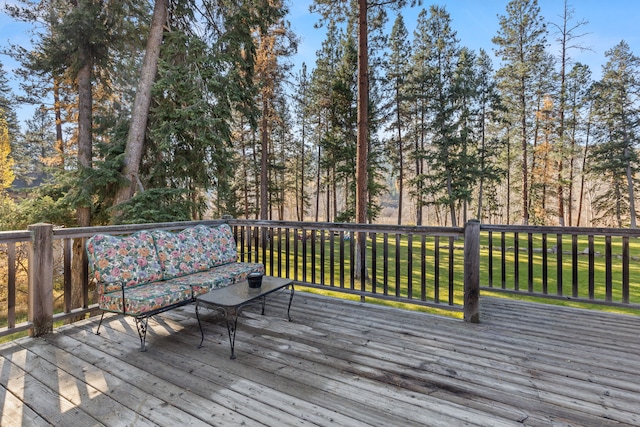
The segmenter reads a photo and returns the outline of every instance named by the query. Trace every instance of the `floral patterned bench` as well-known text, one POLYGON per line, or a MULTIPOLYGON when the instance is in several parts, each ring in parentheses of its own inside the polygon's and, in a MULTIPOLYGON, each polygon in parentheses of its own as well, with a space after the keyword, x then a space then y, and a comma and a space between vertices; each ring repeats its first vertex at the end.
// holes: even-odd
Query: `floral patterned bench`
POLYGON ((264 272, 264 265, 256 263, 237 262, 237 248, 231 229, 227 223, 213 227, 202 225, 191 227, 175 233, 162 230, 140 231, 128 236, 116 236, 105 234, 97 234, 88 239, 86 246, 90 275, 97 285, 99 307, 103 312, 96 334, 98 334, 105 312, 112 312, 134 316, 141 343, 141 351, 145 351, 146 334, 149 317, 174 308, 193 302, 198 295, 206 293, 212 289, 227 286, 242 280, 251 272, 264 272))

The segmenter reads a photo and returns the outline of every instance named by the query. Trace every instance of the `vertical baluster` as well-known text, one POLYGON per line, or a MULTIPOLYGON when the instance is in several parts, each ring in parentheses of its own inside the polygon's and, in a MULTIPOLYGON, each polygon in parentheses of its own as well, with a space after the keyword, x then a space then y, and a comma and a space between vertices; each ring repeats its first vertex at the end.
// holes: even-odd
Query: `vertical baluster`
POLYGON ((371 233, 371 292, 375 294, 377 291, 377 237, 376 233, 371 233))
MULTIPOLYGON (((413 235, 408 233, 407 238, 407 249, 408 247, 407 254, 407 298, 412 299, 413 297, 413 279, 412 281, 413 275, 413 235)), ((399 297, 400 295, 400 286, 397 287, 396 296, 399 297)))
POLYGON ((324 266, 326 265, 325 260, 325 230, 320 230, 320 282, 322 285, 326 285, 325 280, 325 273, 324 266))
POLYGON ((502 278, 501 287, 502 289, 506 289, 506 239, 505 232, 501 232, 501 270, 502 278))
POLYGON ((448 300, 449 306, 454 304, 454 253, 455 248, 454 243, 455 241, 453 236, 449 236, 449 285, 448 296, 449 294, 448 300))
POLYGON ((562 297, 563 293, 563 253, 562 234, 558 233, 557 236, 556 252, 557 268, 557 295, 562 297))
POLYGON ((519 284, 519 275, 520 277, 519 270, 519 233, 515 231, 514 236, 514 288, 517 292, 520 289, 519 284))
POLYGON ((576 299, 579 295, 578 269, 579 260, 578 253, 578 235, 574 234, 572 236, 572 296, 576 299))
POLYGON ((395 281, 395 294, 398 295, 401 282, 401 261, 402 257, 401 252, 401 235, 398 233, 395 234, 396 240, 395 263, 395 270, 396 274, 395 281))
POLYGON ((71 264, 72 258, 72 239, 66 239, 62 240, 63 248, 63 267, 64 275, 63 279, 64 305, 64 313, 70 313, 72 309, 72 282, 71 278, 72 274, 72 268, 71 264))
POLYGON ((389 234, 384 232, 383 241, 383 294, 388 296, 388 291, 389 269, 389 234))
POLYGON ((494 276, 493 271, 493 232, 489 231, 488 236, 488 246, 489 244, 488 253, 488 269, 489 279, 488 277, 489 287, 492 288, 493 286, 493 280, 494 276))
POLYGON ((622 241, 622 302, 628 304, 629 302, 629 265, 629 236, 623 236, 622 241))
POLYGON ((588 235, 588 247, 589 251, 588 258, 588 277, 589 299, 593 300, 595 297, 595 254, 594 235, 588 235))
POLYGON ((291 234, 290 232, 291 230, 288 226, 285 230, 285 264, 286 278, 290 278, 290 257, 291 253, 290 252, 291 234))
POLYGON ((542 237, 542 257, 543 261, 542 272, 542 290, 543 294, 548 294, 548 253, 547 234, 543 232, 542 237))
POLYGON ((7 277, 8 295, 7 294, 8 302, 8 328, 11 329, 15 327, 16 321, 16 312, 15 314, 16 306, 16 247, 14 242, 9 242, 7 245, 8 279, 7 277))
POLYGON ((533 244, 533 233, 528 233, 528 249, 527 247, 528 253, 528 292, 533 292, 534 287, 533 282, 533 274, 534 268, 533 251, 534 253, 533 244))
POLYGON ((420 257, 421 263, 420 261, 421 269, 421 277, 420 281, 421 285, 420 292, 420 299, 425 302, 427 297, 426 294, 427 293, 426 286, 426 235, 423 234, 421 237, 421 252, 420 257))
POLYGON ((434 247, 434 302, 439 304, 440 300, 440 243, 439 245, 440 236, 435 236, 434 247))
POLYGON ((345 279, 345 264, 346 260, 345 253, 345 235, 343 230, 341 230, 339 235, 340 241, 340 264, 339 262, 340 268, 339 267, 340 275, 340 287, 344 289, 345 279))
POLYGON ((613 280, 612 267, 612 253, 611 236, 607 235, 605 238, 605 248, 606 268, 605 275, 606 297, 606 301, 611 303, 612 299, 613 280))
POLYGON ((335 286, 335 231, 331 231, 329 238, 330 242, 330 251, 329 255, 330 261, 329 269, 330 271, 330 286, 333 287, 335 286))

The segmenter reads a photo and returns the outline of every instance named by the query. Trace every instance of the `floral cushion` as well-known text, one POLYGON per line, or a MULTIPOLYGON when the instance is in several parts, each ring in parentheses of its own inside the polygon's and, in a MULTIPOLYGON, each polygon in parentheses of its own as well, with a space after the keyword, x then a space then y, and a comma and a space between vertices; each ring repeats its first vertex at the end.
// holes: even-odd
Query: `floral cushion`
POLYGON ((207 270, 210 266, 209 255, 204 249, 202 242, 197 236, 197 232, 195 228, 187 228, 180 232, 176 233, 160 230, 155 230, 151 232, 155 240, 156 248, 161 266, 163 271, 163 276, 165 280, 207 270))
POLYGON ((160 280, 163 278, 161 267, 155 247, 151 232, 141 231, 128 236, 121 237, 103 234, 99 234, 89 238, 86 245, 90 270, 94 278, 102 285, 101 291, 105 293, 120 289, 122 285, 129 287, 160 280))
POLYGON ((229 263, 236 262, 238 257, 236 243, 231 228, 228 224, 223 224, 215 227, 211 227, 203 225, 199 225, 195 227, 198 237, 202 243, 206 253, 209 255, 210 266, 213 267, 229 263))
POLYGON ((193 295, 191 288, 187 285, 183 285, 169 281, 163 281, 127 288, 124 294, 124 305, 123 303, 123 292, 111 292, 100 295, 99 300, 99 308, 106 311, 110 311, 132 315, 138 315, 143 314, 175 304, 179 303, 192 301, 193 295))
POLYGON ((248 274, 254 272, 259 272, 264 274, 264 265, 257 263, 229 263, 214 268, 205 272, 198 273, 180 277, 171 280, 172 283, 191 286, 194 297, 208 292, 213 289, 227 286, 246 279, 248 274))

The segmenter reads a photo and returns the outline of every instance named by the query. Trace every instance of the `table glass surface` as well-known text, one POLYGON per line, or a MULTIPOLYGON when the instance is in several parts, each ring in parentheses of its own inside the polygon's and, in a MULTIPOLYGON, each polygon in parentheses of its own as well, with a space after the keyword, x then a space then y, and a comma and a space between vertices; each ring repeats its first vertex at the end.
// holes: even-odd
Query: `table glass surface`
POLYGON ((263 276, 261 288, 250 288, 246 280, 237 283, 223 288, 214 289, 207 293, 197 297, 198 301, 208 304, 225 307, 231 307, 238 306, 271 293, 292 284, 292 280, 268 276, 263 276))

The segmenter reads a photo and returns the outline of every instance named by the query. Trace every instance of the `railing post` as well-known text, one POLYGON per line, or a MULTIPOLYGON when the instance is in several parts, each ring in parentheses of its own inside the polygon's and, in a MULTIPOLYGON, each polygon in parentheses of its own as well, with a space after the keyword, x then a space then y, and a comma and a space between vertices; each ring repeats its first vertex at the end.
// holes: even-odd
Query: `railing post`
POLYGON ((480 257, 480 222, 476 220, 471 220, 466 223, 464 229, 465 236, 464 237, 464 320, 473 323, 479 323, 479 295, 480 287, 479 283, 480 257))
POLYGON ((36 337, 52 332, 53 328, 53 225, 40 223, 33 225, 29 225, 28 229, 33 235, 29 252, 28 289, 28 319, 33 325, 30 335, 36 337))

